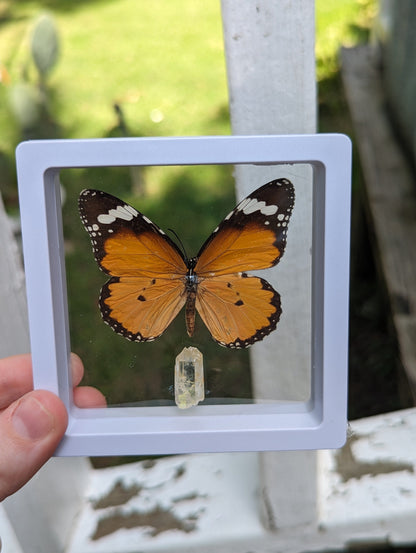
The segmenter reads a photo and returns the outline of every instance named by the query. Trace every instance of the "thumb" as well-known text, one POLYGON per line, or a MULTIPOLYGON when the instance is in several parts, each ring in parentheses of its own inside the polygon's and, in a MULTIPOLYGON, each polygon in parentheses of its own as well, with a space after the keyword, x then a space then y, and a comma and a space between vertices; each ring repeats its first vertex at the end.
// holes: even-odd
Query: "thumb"
POLYGON ((64 405, 60 399, 52 393, 47 391, 37 390, 26 394, 13 403, 0 414, 0 501, 16 491, 28 481, 52 455, 64 433, 67 425, 67 415, 64 405))

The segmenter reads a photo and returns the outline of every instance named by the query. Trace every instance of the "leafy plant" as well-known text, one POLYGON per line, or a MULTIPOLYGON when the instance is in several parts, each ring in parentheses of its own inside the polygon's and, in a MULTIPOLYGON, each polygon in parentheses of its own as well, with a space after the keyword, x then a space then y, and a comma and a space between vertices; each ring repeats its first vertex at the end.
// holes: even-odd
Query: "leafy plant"
POLYGON ((36 20, 32 35, 30 49, 32 58, 39 75, 39 83, 42 88, 45 85, 47 77, 50 72, 57 63, 59 55, 59 41, 58 30, 55 21, 51 15, 47 14, 43 14, 36 20))

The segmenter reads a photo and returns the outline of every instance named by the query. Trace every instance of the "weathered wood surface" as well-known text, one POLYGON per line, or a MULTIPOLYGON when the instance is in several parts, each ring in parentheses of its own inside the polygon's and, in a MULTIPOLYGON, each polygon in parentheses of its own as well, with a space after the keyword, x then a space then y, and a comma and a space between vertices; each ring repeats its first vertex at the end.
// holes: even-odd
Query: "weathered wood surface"
POLYGON ((412 389, 413 396, 416 402, 416 178, 394 134, 387 108, 387 100, 376 53, 368 46, 342 50, 342 71, 345 89, 353 121, 365 182, 365 202, 375 236, 376 254, 387 287, 393 320, 397 335, 401 359, 412 389))
POLYGON ((416 35, 415 31, 416 21, 416 2, 412 0, 401 0, 380 3, 382 22, 380 26, 384 23, 384 33, 380 37, 383 47, 384 80, 388 93, 390 105, 395 115, 397 126, 403 139, 407 141, 410 153, 413 157, 413 162, 416 162, 416 104, 415 100, 416 94, 416 35))
MULTIPOLYGON (((74 526, 73 538, 65 553, 131 553, 135 551, 179 553, 275 553, 280 552, 291 553, 385 549, 414 543, 416 539, 416 478, 416 408, 355 421, 351 422, 351 437, 343 449, 318 451, 318 512, 315 524, 299 524, 296 528, 280 525, 280 519, 276 520, 277 531, 271 532, 262 525, 258 515, 257 503, 261 474, 258 470, 256 453, 170 456, 148 462, 134 463, 94 471, 85 500, 74 526)), ((298 466, 288 468, 287 479, 291 470, 301 469, 302 456, 292 456, 298 466)), ((293 500, 288 496, 282 508, 293 509, 293 500)), ((302 493, 303 479, 299 477, 295 481, 302 493)))

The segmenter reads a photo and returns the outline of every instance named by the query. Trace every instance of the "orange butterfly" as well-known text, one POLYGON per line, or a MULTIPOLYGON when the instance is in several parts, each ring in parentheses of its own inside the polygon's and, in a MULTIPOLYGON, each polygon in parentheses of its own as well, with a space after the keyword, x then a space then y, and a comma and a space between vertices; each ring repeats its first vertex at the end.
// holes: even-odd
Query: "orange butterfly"
POLYGON ((111 195, 98 190, 84 189, 79 196, 79 208, 81 219, 91 239, 95 258, 101 269, 112 277, 102 287, 99 303, 103 319, 116 332, 133 341, 152 341, 163 333, 185 304, 186 331, 190 337, 194 334, 196 309, 216 342, 230 348, 244 348, 262 339, 275 329, 281 315, 280 296, 266 280, 242 272, 268 268, 277 264, 284 253, 288 223, 294 204, 294 187, 288 179, 276 179, 255 190, 229 213, 202 246, 196 257, 188 259, 174 242, 156 225, 130 205, 111 195))

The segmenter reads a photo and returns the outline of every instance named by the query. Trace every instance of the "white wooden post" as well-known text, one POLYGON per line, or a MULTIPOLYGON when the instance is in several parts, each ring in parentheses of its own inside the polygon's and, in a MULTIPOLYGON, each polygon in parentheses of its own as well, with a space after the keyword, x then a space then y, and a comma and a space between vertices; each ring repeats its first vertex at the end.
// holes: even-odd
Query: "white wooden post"
MULTIPOLYGON (((232 128, 233 134, 291 134, 313 133, 316 129, 316 89, 314 43, 314 2, 307 0, 295 2, 288 0, 241 2, 237 0, 222 0, 222 7, 232 128)), ((240 197, 271 179, 284 175, 294 182, 296 193, 295 208, 289 230, 287 251, 278 269, 269 279, 282 296, 283 314, 277 330, 268 340, 252 348, 252 366, 254 386, 257 396, 263 398, 302 400, 309 396, 310 370, 310 300, 311 196, 311 168, 302 166, 267 167, 237 166, 236 171, 237 188, 240 197), (276 359, 280 360, 282 366, 276 370, 276 359), (281 351, 286 353, 282 360, 281 351)), ((261 454, 264 510, 269 528, 295 526, 315 521, 316 485, 316 455, 312 452, 286 452, 261 454)))

